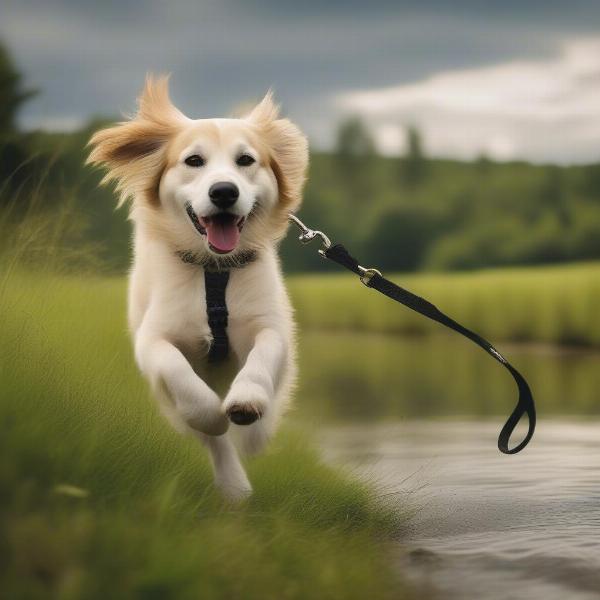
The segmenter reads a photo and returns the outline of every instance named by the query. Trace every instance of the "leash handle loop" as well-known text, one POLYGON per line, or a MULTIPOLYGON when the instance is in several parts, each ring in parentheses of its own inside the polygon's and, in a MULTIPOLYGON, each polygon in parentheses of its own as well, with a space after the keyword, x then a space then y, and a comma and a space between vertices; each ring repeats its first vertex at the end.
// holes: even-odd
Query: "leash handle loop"
POLYGON ((363 267, 351 256, 343 245, 339 244, 332 245, 328 237, 321 232, 312 230, 296 217, 290 214, 290 220, 302 230, 300 241, 306 243, 317 237, 321 237, 323 248, 319 250, 320 254, 358 275, 363 284, 378 291, 391 299, 400 303, 414 311, 451 329, 473 341, 509 371, 518 387, 519 395, 516 406, 504 425, 498 437, 498 449, 505 454, 516 454, 527 446, 534 434, 536 423, 536 411, 533 396, 526 380, 487 340, 455 321, 438 309, 435 305, 386 279, 377 269, 363 267), (519 422, 525 414, 528 419, 528 430, 522 441, 513 448, 509 448, 510 439, 519 422))

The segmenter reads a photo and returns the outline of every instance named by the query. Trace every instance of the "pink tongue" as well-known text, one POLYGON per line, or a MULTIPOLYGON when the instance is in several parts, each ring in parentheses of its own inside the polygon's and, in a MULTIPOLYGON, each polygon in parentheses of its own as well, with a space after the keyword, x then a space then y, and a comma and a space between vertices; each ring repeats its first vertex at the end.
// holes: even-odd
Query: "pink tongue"
POLYGON ((225 220, 212 218, 206 225, 206 229, 208 241, 213 248, 224 253, 232 251, 237 245, 239 240, 240 234, 238 227, 234 219, 229 219, 225 220))

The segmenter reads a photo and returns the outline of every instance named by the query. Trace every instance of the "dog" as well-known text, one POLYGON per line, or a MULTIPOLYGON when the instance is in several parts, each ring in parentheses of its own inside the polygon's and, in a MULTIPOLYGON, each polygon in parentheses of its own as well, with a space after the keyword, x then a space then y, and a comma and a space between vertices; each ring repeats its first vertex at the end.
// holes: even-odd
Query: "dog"
POLYGON ((293 313, 283 279, 276 248, 288 227, 288 214, 299 208, 308 164, 308 143, 300 128, 281 116, 270 91, 247 115, 239 118, 190 119, 174 106, 169 95, 168 77, 149 75, 138 101, 138 112, 131 119, 94 133, 89 143, 91 150, 87 162, 107 170, 102 183, 114 182, 120 205, 129 201, 133 232, 133 264, 129 275, 128 320, 137 366, 148 381, 164 413, 178 430, 198 437, 210 450, 216 485, 229 500, 243 499, 253 492, 238 452, 260 452, 271 438, 289 402, 296 375, 293 313), (207 306, 208 275, 228 272, 225 293, 227 325, 210 323, 207 306), (228 349, 227 358, 217 363, 210 360, 211 349, 217 342, 228 349))

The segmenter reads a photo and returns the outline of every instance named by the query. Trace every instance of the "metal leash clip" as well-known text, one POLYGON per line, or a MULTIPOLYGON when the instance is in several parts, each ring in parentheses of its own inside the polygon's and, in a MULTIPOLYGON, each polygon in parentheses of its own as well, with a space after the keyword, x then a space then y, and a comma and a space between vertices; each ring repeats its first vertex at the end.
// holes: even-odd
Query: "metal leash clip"
POLYGON ((307 226, 298 218, 294 215, 290 213, 288 216, 290 221, 298 227, 301 233, 298 239, 301 243, 306 244, 310 242, 317 237, 320 238, 323 248, 318 250, 319 254, 324 257, 325 256, 324 251, 330 248, 332 244, 327 235, 320 231, 312 229, 307 226))
POLYGON ((359 275, 360 280, 365 286, 369 287, 369 283, 374 275, 378 275, 382 278, 382 273, 378 269, 372 268, 365 268, 358 264, 358 268, 360 272, 360 277, 359 275))
MULTIPOLYGON (((327 235, 320 231, 311 229, 306 225, 297 217, 290 213, 288 216, 290 221, 298 227, 301 233, 298 239, 301 243, 306 244, 310 242, 317 237, 321 238, 322 248, 317 251, 322 257, 326 258, 325 251, 329 249, 332 245, 330 240, 327 235)), ((378 270, 374 268, 366 268, 360 265, 357 265, 359 272, 359 277, 362 283, 368 287, 370 281, 375 274, 382 276, 382 273, 378 270)))

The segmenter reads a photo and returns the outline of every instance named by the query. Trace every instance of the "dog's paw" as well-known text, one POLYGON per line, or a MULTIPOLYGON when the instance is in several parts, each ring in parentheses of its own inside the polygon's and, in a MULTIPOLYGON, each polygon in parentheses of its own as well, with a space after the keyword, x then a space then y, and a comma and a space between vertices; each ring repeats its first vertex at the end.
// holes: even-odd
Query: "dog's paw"
POLYGON ((232 388, 225 401, 224 408, 226 414, 231 422, 237 425, 249 425, 253 423, 264 415, 268 404, 268 398, 263 388, 255 384, 238 384, 232 388))
POLYGON ((234 405, 229 410, 227 414, 231 422, 237 425, 248 425, 253 423, 263 415, 253 406, 244 406, 234 405))

